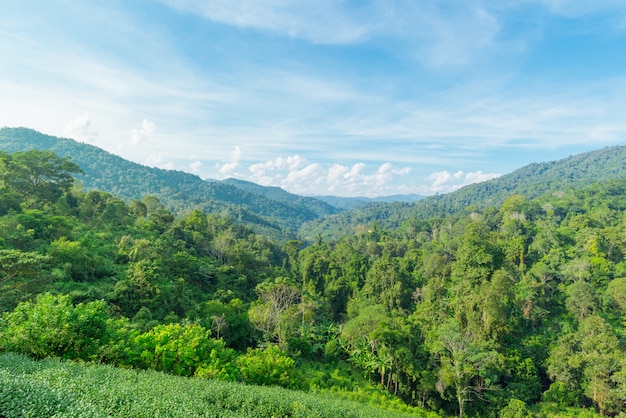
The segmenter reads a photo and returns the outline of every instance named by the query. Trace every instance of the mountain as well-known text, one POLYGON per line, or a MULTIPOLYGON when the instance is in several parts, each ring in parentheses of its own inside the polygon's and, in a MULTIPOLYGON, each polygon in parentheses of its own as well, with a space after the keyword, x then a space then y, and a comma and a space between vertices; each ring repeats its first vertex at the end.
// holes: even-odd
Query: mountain
POLYGON ((1 128, 0 133, 0 150, 12 152, 34 149, 49 149, 62 156, 68 156, 84 170, 85 174, 78 177, 86 189, 98 189, 129 199, 140 199, 148 195, 155 195, 169 208, 178 213, 198 209, 227 216, 256 230, 280 240, 294 238, 297 234, 304 239, 311 239, 318 236, 331 237, 353 232, 356 226, 377 223, 384 228, 396 228, 409 219, 428 219, 501 205, 508 196, 519 194, 529 199, 552 191, 562 191, 574 187, 582 187, 598 181, 626 178, 626 146, 614 146, 573 156, 557 161, 531 164, 498 178, 462 188, 452 193, 422 198, 416 195, 375 198, 305 197, 289 193, 277 187, 267 187, 245 181, 234 179, 205 181, 195 175, 183 172, 148 167, 125 160, 96 147, 69 139, 50 136, 25 128, 1 128))
POLYGON ((296 195, 288 192, 278 187, 274 187, 262 186, 255 183, 238 179, 228 178, 220 183, 232 185, 240 189, 247 191, 251 193, 260 194, 283 203, 301 205, 313 211, 318 216, 323 216, 338 213, 342 207, 332 204, 316 197, 309 197, 296 195))
POLYGON ((323 201, 337 208, 346 209, 346 210, 353 209, 368 203, 379 202, 385 202, 389 203, 398 202, 402 202, 413 203, 426 197, 418 194, 408 194, 406 195, 397 195, 383 196, 371 198, 365 197, 349 197, 327 196, 315 196, 316 199, 323 201))
POLYGON ((300 229, 300 235, 306 239, 319 236, 326 237, 333 237, 352 232, 357 225, 369 225, 375 222, 386 228, 396 228, 409 219, 418 219, 425 220, 454 214, 464 211, 478 210, 501 205, 508 196, 519 194, 528 199, 542 195, 552 191, 564 191, 575 187, 579 188, 601 181, 626 178, 626 146, 613 146, 598 150, 580 154, 556 161, 530 164, 501 177, 480 183, 469 185, 451 193, 427 197, 415 203, 369 203, 340 214, 308 222, 300 229))
POLYGON ((46 135, 27 128, 1 128, 0 133, 0 149, 11 153, 33 149, 51 150, 61 156, 67 156, 82 168, 85 174, 77 177, 82 183, 85 189, 96 189, 111 193, 127 199, 140 199, 148 195, 156 196, 169 208, 178 213, 197 209, 228 216, 251 227, 256 230, 280 239, 292 238, 302 223, 319 217, 337 213, 341 210, 319 200, 294 195, 277 188, 269 188, 232 179, 225 181, 206 181, 195 175, 184 172, 147 167, 124 159, 94 146, 67 139, 46 135))

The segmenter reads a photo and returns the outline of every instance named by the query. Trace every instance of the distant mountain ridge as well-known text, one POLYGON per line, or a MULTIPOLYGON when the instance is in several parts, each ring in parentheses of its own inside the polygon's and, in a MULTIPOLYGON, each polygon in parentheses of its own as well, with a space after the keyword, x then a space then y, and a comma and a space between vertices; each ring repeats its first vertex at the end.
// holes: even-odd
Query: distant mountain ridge
POLYGON ((381 196, 372 198, 366 197, 352 197, 326 196, 315 196, 316 199, 323 201, 335 207, 348 210, 353 209, 368 203, 381 202, 391 203, 396 202, 400 202, 413 203, 425 198, 426 197, 418 194, 411 194, 401 195, 397 195, 381 196))
POLYGON ((61 156, 68 156, 84 170, 85 174, 78 177, 87 189, 98 189, 128 199, 140 199, 148 195, 155 195, 169 208, 178 212, 189 211, 195 208, 228 216, 272 236, 282 238, 293 237, 302 223, 319 217, 338 213, 340 210, 320 200, 298 196, 277 188, 267 188, 251 183, 232 180, 226 181, 205 181, 195 175, 183 172, 149 167, 131 162, 94 146, 69 139, 46 135, 27 128, 0 128, 0 149, 11 153, 33 149, 51 150, 61 156))
POLYGON ((528 199, 542 195, 550 191, 560 191, 575 187, 580 188, 596 182, 626 178, 626 146, 611 146, 599 150, 587 152, 556 161, 529 164, 506 175, 480 183, 466 186, 452 193, 427 197, 413 204, 401 203, 370 203, 342 213, 325 218, 307 222, 300 230, 301 236, 308 238, 319 236, 326 237, 335 237, 342 234, 352 232, 357 225, 363 224, 368 225, 376 222, 384 228, 396 228, 406 220, 414 218, 423 220, 451 215, 464 211, 478 210, 501 205, 507 197, 518 193, 528 199))

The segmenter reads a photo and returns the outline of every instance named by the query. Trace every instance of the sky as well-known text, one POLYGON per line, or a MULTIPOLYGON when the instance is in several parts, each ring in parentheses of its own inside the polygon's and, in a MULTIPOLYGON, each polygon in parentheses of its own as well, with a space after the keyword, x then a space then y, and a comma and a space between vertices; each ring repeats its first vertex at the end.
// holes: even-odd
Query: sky
POLYGON ((415 193, 426 195, 451 192, 465 185, 507 174, 530 163, 556 160, 587 151, 626 143, 626 3, 622 0, 113 0, 0 0, 0 126, 25 127, 95 145, 140 164, 185 171, 213 179, 238 178, 304 195, 375 196, 415 193))

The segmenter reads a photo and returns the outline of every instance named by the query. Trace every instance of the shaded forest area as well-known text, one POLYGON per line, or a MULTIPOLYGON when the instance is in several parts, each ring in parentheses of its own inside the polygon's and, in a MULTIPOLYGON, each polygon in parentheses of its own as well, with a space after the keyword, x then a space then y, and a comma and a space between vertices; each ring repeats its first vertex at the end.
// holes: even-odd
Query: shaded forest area
POLYGON ((626 181, 614 180, 528 199, 511 194, 502 205, 428 220, 414 218, 391 230, 377 223, 363 224, 336 240, 288 241, 280 244, 226 218, 196 210, 176 216, 152 195, 128 202, 108 193, 76 187, 73 177, 82 171, 75 163, 47 151, 32 151, 0 155, 0 351, 23 353, 37 359, 53 356, 197 377, 269 385, 363 399, 375 397, 382 407, 451 416, 549 416, 555 410, 563 416, 619 415, 626 407, 625 323, 626 319, 626 181))

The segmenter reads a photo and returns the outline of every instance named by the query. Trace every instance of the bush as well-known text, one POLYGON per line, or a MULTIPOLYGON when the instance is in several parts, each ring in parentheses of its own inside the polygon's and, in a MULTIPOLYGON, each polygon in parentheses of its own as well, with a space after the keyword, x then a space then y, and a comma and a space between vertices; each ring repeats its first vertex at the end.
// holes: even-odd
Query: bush
POLYGON ((249 349, 245 355, 240 356, 237 360, 237 364, 242 380, 247 383, 269 386, 273 385, 282 386, 288 388, 301 388, 302 382, 298 375, 294 360, 288 357, 286 353, 275 346, 270 346, 264 349, 249 349))
POLYGON ((500 409, 499 418, 532 418, 533 414, 528 410, 527 405, 523 401, 516 399, 511 399, 506 407, 501 410, 500 409))
POLYGON ((551 402, 561 406, 578 406, 581 394, 576 392, 570 388, 562 382, 554 382, 546 392, 544 392, 542 397, 544 402, 551 402))
POLYGON ((108 306, 102 301, 96 301, 72 306, 69 295, 39 294, 35 302, 24 302, 19 304, 13 312, 4 314, 0 328, 0 350, 25 353, 39 359, 51 356, 56 356, 69 359, 91 359, 96 356, 100 346, 104 345, 107 335, 108 306))
MULTIPOLYGON (((223 341, 209 338, 210 331, 199 325, 191 324, 184 325, 178 324, 169 324, 165 325, 159 325, 135 338, 135 359, 131 361, 131 365, 161 371, 169 372, 182 376, 192 376, 198 367, 206 360, 219 361, 216 352, 225 350, 223 341)), ((217 363, 212 367, 219 367, 217 363)))

